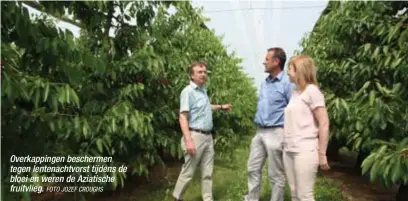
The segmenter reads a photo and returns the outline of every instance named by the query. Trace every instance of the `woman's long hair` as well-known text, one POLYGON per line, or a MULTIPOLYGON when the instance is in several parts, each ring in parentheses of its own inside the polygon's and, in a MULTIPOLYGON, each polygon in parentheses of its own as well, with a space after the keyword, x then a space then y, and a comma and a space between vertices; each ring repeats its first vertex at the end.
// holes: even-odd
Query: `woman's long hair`
POLYGON ((319 87, 317 80, 316 73, 316 68, 313 59, 308 56, 302 55, 298 55, 300 56, 295 56, 291 58, 289 65, 293 65, 296 76, 295 74, 295 83, 300 91, 304 91, 308 84, 313 84, 319 87))

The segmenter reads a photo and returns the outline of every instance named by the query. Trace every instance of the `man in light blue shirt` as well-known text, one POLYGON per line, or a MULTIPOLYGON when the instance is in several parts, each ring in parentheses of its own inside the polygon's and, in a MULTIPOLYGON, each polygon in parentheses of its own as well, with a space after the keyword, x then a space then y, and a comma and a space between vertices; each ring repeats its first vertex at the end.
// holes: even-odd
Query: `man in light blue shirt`
POLYGON ((182 196, 187 185, 190 181, 195 173, 196 168, 200 165, 201 173, 202 197, 204 201, 213 201, 212 188, 212 178, 214 154, 213 139, 212 133, 213 127, 212 110, 223 110, 230 111, 232 107, 230 104, 220 105, 213 105, 210 103, 205 85, 207 77, 207 64, 200 62, 194 63, 189 67, 190 84, 183 89, 180 96, 180 110, 179 121, 183 136, 181 140, 181 145, 184 152, 185 161, 176 184, 173 194, 175 201, 182 201, 182 196))
POLYGON ((191 128, 207 131, 211 131, 213 127, 212 110, 210 102, 207 95, 207 90, 205 86, 200 87, 191 80, 189 85, 182 90, 180 97, 180 113, 184 112, 188 112, 189 126, 191 128))
POLYGON ((283 71, 286 60, 286 55, 283 49, 278 47, 268 49, 264 64, 266 73, 270 75, 262 82, 259 93, 256 115, 254 121, 257 127, 257 133, 253 138, 251 144, 248 162, 248 193, 245 197, 245 201, 258 201, 260 195, 262 179, 262 169, 267 158, 268 160, 268 177, 272 184, 272 192, 271 201, 283 201, 284 197, 285 175, 283 165, 283 148, 282 150, 283 136, 284 110, 289 102, 294 85, 290 81, 288 77, 283 71))

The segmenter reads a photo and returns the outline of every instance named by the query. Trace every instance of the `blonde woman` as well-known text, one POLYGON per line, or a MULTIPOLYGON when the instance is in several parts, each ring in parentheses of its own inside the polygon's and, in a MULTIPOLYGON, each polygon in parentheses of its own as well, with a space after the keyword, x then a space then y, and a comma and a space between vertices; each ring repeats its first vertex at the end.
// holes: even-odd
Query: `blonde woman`
POLYGON ((290 79, 296 86, 288 105, 285 109, 284 138, 284 155, 283 160, 287 178, 291 191, 292 201, 315 201, 313 192, 316 175, 319 167, 323 170, 327 170, 330 168, 327 161, 326 152, 328 142, 329 126, 329 121, 327 111, 325 107, 325 98, 318 86, 314 62, 309 56, 295 56, 290 59, 288 74, 290 79))

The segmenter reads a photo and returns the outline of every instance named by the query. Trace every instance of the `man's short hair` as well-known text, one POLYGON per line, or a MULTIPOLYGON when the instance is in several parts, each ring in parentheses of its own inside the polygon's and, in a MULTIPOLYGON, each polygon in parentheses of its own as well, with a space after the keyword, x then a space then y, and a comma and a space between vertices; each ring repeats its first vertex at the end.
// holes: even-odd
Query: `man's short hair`
POLYGON ((197 66, 203 67, 201 66, 207 67, 207 63, 203 61, 198 61, 200 62, 195 62, 190 65, 188 69, 188 75, 191 77, 194 72, 194 67, 197 66))
POLYGON ((284 50, 282 48, 278 47, 272 47, 267 50, 268 52, 273 51, 274 53, 274 57, 279 59, 279 65, 282 71, 284 68, 285 64, 287 57, 286 59, 286 54, 284 50))

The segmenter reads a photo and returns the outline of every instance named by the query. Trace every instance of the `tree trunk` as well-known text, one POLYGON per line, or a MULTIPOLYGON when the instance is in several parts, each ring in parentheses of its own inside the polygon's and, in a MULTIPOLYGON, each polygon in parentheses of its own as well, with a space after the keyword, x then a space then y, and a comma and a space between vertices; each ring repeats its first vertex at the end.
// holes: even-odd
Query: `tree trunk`
POLYGON ((397 193, 396 197, 396 201, 406 201, 408 198, 408 185, 405 185, 401 184, 397 193))
POLYGON ((338 161, 340 158, 339 153, 339 149, 340 151, 341 146, 337 138, 333 137, 330 141, 327 148, 327 155, 328 159, 334 161, 338 161))
POLYGON ((365 158, 369 156, 370 153, 368 152, 362 151, 364 150, 359 150, 355 165, 355 171, 360 174, 362 173, 362 169, 361 167, 362 163, 365 159, 365 158))

